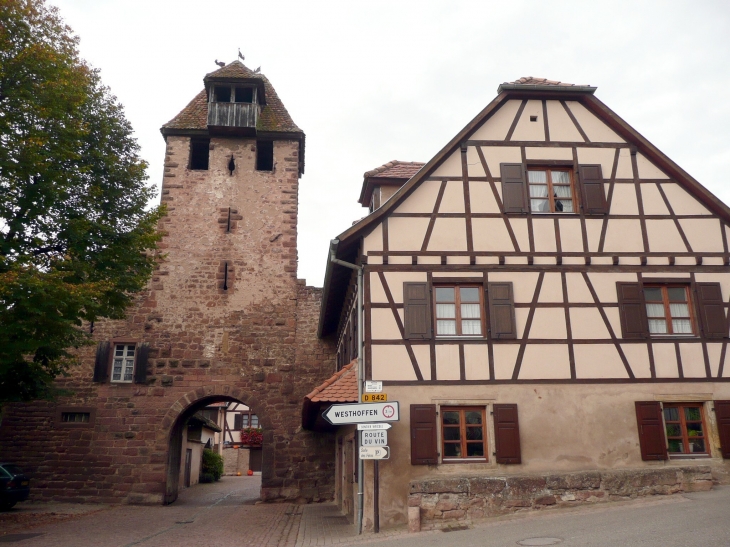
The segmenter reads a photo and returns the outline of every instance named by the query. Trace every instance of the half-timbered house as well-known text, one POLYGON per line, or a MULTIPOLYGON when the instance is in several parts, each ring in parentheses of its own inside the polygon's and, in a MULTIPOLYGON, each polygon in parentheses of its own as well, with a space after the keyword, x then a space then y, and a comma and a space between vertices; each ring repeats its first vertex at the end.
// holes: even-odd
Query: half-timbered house
MULTIPOLYGON (((719 477, 730 454, 730 365, 727 361, 730 209, 599 100, 593 87, 529 78, 499 85, 498 96, 425 165, 413 164, 394 193, 392 181, 379 186, 377 175, 400 161, 366 174, 361 200, 371 213, 332 241, 332 257, 363 268, 364 380, 382 380, 389 401, 399 401, 401 419, 389 432, 390 459, 379 464, 379 504, 372 503, 373 463, 365 465, 365 528, 378 521, 384 526, 405 522, 409 514, 427 526, 524 508, 711 487, 710 472, 719 477)), ((340 263, 328 262, 319 327, 319 336, 338 338, 338 366, 345 366, 359 352, 354 338, 358 323, 356 273, 340 263)))

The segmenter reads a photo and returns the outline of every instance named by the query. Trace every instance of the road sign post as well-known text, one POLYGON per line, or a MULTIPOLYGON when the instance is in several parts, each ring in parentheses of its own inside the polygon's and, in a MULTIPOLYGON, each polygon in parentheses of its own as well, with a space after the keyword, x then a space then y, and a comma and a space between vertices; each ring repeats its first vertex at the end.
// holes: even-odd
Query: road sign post
POLYGON ((361 446, 387 446, 388 442, 387 441, 388 439, 387 430, 376 430, 372 431, 361 431, 361 446))
POLYGON ((365 460, 365 459, 376 460, 389 459, 390 454, 388 446, 374 447, 368 447, 362 446, 359 450, 359 458, 365 460))

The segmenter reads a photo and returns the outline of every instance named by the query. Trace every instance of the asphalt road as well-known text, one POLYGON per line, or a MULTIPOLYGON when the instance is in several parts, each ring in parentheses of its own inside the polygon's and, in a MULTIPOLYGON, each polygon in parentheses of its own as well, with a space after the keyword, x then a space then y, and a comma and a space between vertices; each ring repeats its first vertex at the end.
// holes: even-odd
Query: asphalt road
POLYGON ((609 504, 572 511, 557 511, 538 513, 481 524, 469 530, 420 534, 389 538, 383 541, 368 541, 367 546, 427 547, 440 546, 477 547, 514 547, 520 545, 558 545, 562 547, 695 547, 730 547, 730 486, 720 486, 708 492, 658 497, 634 502, 609 504), (554 542, 548 542, 547 538, 553 538, 554 542))

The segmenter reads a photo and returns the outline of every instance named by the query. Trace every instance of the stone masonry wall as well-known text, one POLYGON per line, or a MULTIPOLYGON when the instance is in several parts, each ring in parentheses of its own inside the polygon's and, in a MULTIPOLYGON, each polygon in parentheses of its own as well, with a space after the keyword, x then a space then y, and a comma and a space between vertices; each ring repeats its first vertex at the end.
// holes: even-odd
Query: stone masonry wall
POLYGON ((525 510, 537 510, 552 507, 574 506, 580 504, 632 499, 640 496, 659 495, 708 490, 712 488, 713 480, 710 466, 685 466, 654 469, 598 471, 565 474, 498 477, 460 477, 415 481, 410 482, 409 509, 409 526, 412 531, 444 528, 469 522, 473 520, 525 510))
POLYGON ((160 245, 161 259, 147 290, 140 294, 124 321, 99 321, 94 327, 94 341, 149 343, 150 351, 146 384, 92 383, 96 347, 80 349, 80 364, 57 384, 71 393, 53 402, 6 405, 0 430, 0 458, 15 461, 32 476, 32 497, 70 501, 161 503, 165 492, 171 431, 178 418, 215 400, 237 400, 253 408, 265 429, 262 492, 265 499, 327 499, 332 496, 334 478, 333 437, 301 430, 301 402, 304 395, 334 372, 334 350, 315 336, 321 291, 296 280, 297 209, 299 146, 298 141, 274 141, 274 171, 255 171, 255 139, 211 138, 209 171, 188 170, 189 138, 168 136, 162 197, 169 213, 160 224, 165 236, 160 245), (64 427, 53 419, 60 407, 91 408, 96 421, 86 426, 64 427), (222 290, 222 265, 229 264, 228 290, 222 290), (229 208, 233 211, 231 230, 226 230, 229 208), (231 175, 227 167, 233 156, 236 168, 231 175))

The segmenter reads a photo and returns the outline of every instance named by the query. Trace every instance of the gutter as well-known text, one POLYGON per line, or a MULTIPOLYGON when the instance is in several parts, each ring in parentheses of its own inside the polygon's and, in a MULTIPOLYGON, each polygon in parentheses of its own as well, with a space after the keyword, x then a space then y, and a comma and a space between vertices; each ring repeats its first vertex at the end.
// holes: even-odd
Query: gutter
MULTIPOLYGON (((329 262, 357 271, 357 315, 358 319, 357 324, 358 350, 357 382, 358 386, 358 404, 362 399, 364 376, 363 343, 363 322, 364 318, 363 309, 363 273, 364 267, 349 263, 336 258, 337 250, 339 243, 339 239, 334 239, 330 241, 329 262)), ((364 467, 363 460, 358 457, 358 485, 357 512, 356 527, 358 535, 362 533, 362 527, 364 507, 363 479, 364 467)), ((327 275, 330 273, 330 268, 328 267, 327 275)), ((356 444, 359 445, 359 437, 356 444)))
POLYGON ((552 92, 562 92, 590 94, 594 94, 597 88, 598 87, 586 86, 563 86, 534 84, 510 84, 504 83, 499 86, 497 92, 501 93, 504 91, 529 91, 552 92))

